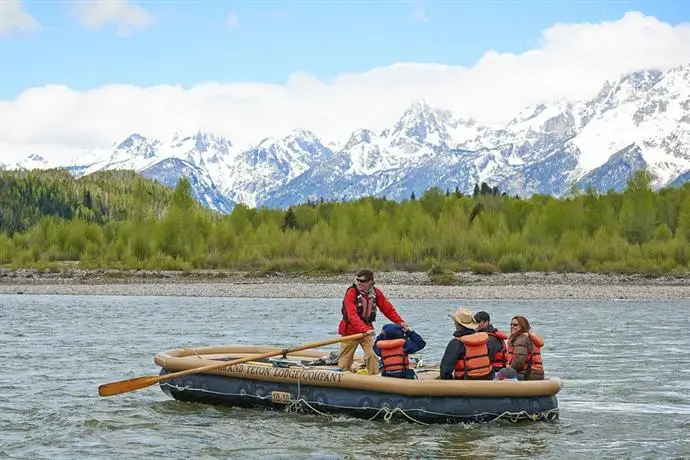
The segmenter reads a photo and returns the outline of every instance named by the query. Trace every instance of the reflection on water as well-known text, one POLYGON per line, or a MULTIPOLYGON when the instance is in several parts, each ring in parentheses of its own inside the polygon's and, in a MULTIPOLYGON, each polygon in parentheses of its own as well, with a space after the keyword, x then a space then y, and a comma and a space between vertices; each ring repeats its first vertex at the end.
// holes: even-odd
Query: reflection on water
MULTIPOLYGON (((476 458, 603 458, 676 458, 690 455, 690 366, 686 352, 690 345, 690 320, 686 314, 690 302, 572 301, 468 301, 462 303, 491 312, 495 326, 505 329, 512 314, 525 314, 545 340, 544 357, 547 373, 564 379, 564 388, 558 396, 561 409, 560 422, 515 424, 505 421, 482 425, 423 426, 405 423, 368 422, 341 416, 332 417, 208 406, 171 401, 157 386, 108 398, 97 396, 98 384, 158 372, 152 360, 156 352, 171 348, 238 343, 292 346, 334 337, 340 314, 340 299, 258 299, 78 296, 40 296, 0 295, 0 332, 4 371, 0 377, 0 457, 17 458, 249 458, 476 458), (672 327, 653 318, 673 318, 672 327)), ((429 343, 422 354, 427 362, 438 362, 453 329, 447 316, 459 302, 432 300, 408 300, 395 303, 405 318, 429 343)))

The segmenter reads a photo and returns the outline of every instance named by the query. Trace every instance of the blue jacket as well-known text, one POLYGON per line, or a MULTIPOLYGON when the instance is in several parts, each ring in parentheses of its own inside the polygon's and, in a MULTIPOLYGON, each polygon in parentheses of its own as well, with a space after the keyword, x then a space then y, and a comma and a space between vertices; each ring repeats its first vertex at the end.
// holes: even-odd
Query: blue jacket
MULTIPOLYGON (((381 357, 381 351, 376 343, 380 340, 389 340, 401 338, 405 338, 405 343, 403 347, 403 352, 407 355, 413 354, 423 349, 427 345, 422 337, 413 330, 408 330, 406 334, 402 327, 396 324, 387 324, 383 326, 382 331, 376 338, 374 344, 373 349, 377 356, 381 357)), ((402 371, 390 372, 382 372, 383 376, 412 379, 416 378, 413 368, 402 371)), ((380 360, 380 367, 382 367, 382 363, 380 360)))

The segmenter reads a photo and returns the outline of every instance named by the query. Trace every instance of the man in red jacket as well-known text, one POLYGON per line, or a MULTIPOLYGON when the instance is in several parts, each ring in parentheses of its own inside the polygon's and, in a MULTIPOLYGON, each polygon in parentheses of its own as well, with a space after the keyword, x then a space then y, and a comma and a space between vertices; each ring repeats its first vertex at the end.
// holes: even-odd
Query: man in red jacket
POLYGON ((357 272, 356 282, 346 290, 342 305, 342 319, 339 325, 339 335, 344 336, 360 333, 368 332, 369 334, 359 341, 340 342, 340 357, 337 365, 345 371, 351 371, 354 355, 358 345, 362 347, 367 370, 371 376, 379 373, 378 359, 373 349, 375 331, 372 324, 375 320, 378 309, 392 322, 400 325, 407 331, 407 325, 380 289, 374 287, 374 274, 372 270, 362 269, 357 272))

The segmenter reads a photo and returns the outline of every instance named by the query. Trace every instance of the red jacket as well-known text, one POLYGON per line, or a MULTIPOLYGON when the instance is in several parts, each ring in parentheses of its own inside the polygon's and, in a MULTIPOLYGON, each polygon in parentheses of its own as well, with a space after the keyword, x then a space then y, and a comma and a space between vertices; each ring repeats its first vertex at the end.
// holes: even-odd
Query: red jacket
MULTIPOLYGON (((355 303, 356 291, 355 287, 346 291, 344 298, 345 309, 348 320, 346 322, 343 318, 340 322, 338 332, 341 335, 349 335, 366 332, 373 329, 373 325, 364 322, 357 313, 357 308, 355 303)), ((392 322, 398 324, 403 323, 403 319, 399 315, 391 303, 378 288, 374 288, 376 292, 377 300, 377 308, 392 322)), ((362 293, 362 297, 366 300, 367 296, 362 293)))

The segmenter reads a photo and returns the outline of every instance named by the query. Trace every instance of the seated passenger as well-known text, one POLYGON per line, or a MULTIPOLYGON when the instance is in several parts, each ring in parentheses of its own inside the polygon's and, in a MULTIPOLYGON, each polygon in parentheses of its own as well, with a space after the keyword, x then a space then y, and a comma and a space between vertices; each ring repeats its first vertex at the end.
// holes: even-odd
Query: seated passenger
POLYGON ((506 355, 508 367, 500 371, 497 376, 499 380, 516 378, 519 380, 544 380, 544 373, 541 352, 544 342, 542 338, 531 332, 531 327, 527 319, 523 316, 516 316, 512 318, 510 325, 511 329, 511 334, 507 344, 507 351, 506 355))
POLYGON ((490 356, 487 344, 490 336, 485 332, 476 332, 478 324, 474 319, 470 310, 461 307, 457 309, 455 313, 448 315, 453 319, 455 326, 454 338, 448 343, 440 364, 440 379, 460 379, 489 380, 493 379, 494 374, 491 364, 492 356, 490 356))
POLYGON ((417 352, 423 349, 427 345, 421 336, 414 331, 397 324, 387 324, 383 326, 382 331, 375 340, 373 348, 375 353, 381 358, 382 364, 381 376, 390 377, 412 379, 417 378, 414 370, 409 367, 409 355, 417 352))
POLYGON ((506 353, 507 349, 505 340, 508 339, 508 335, 504 332, 495 328, 491 323, 489 313, 484 311, 480 311, 474 314, 474 320, 478 323, 477 332, 485 332, 489 335, 488 348, 490 356, 493 356, 492 361, 492 366, 495 373, 498 373, 501 369, 506 367, 507 363, 506 353))

